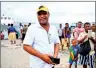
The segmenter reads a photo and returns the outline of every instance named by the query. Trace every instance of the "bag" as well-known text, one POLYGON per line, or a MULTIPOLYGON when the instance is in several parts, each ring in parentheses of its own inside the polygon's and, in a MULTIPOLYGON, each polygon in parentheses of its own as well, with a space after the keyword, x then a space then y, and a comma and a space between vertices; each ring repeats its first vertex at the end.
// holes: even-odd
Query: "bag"
POLYGON ((89 39, 88 40, 84 42, 80 45, 79 54, 84 55, 82 56, 86 56, 88 53, 89 55, 89 53, 91 49, 91 48, 90 44, 89 39))
POLYGON ((56 58, 49 56, 49 57, 53 63, 58 64, 60 64, 60 58, 56 58))

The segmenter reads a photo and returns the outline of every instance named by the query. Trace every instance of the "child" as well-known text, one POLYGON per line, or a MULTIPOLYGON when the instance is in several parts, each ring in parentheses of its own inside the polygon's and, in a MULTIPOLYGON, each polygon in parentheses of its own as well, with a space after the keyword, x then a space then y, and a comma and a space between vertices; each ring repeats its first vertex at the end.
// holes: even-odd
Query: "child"
POLYGON ((77 40, 76 39, 72 39, 71 44, 72 42, 72 46, 70 46, 69 50, 70 54, 69 61, 69 68, 71 68, 73 62, 75 62, 75 68, 77 68, 77 64, 78 56, 78 52, 79 48, 77 44, 77 40))

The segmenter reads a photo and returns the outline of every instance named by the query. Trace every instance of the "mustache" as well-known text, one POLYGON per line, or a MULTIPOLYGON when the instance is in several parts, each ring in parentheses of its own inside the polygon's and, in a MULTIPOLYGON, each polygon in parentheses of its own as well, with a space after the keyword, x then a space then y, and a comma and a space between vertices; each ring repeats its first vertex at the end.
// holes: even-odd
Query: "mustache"
POLYGON ((48 19, 46 18, 40 18, 40 20, 44 19, 48 19))

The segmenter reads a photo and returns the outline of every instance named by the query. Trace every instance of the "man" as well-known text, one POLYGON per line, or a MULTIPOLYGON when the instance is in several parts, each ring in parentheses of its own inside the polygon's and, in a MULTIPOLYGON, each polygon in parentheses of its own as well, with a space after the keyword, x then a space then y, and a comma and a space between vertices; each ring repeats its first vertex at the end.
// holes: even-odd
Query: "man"
POLYGON ((23 27, 22 23, 19 24, 20 32, 20 38, 22 41, 22 33, 23 27))
POLYGON ((64 31, 63 35, 64 33, 64 38, 65 38, 67 42, 67 46, 69 50, 70 43, 71 31, 70 27, 69 29, 69 24, 67 23, 65 23, 64 31))
POLYGON ((83 66, 83 68, 87 68, 87 64, 88 66, 89 64, 90 68, 95 68, 94 65, 94 60, 95 56, 94 55, 95 53, 94 48, 94 44, 96 44, 95 33, 93 31, 91 36, 92 37, 88 36, 88 30, 91 30, 91 26, 90 23, 86 22, 84 25, 85 32, 80 33, 79 38, 78 36, 78 41, 80 44, 83 43, 88 40, 89 37, 89 41, 91 49, 89 53, 90 54, 88 54, 84 56, 85 55, 80 55, 80 64, 84 65, 83 66))
POLYGON ((61 41, 62 35, 62 24, 58 25, 60 26, 58 30, 59 36, 60 41, 61 41))
MULTIPOLYGON (((11 25, 12 24, 8 24, 7 31, 11 25)), ((8 34, 9 36, 9 31, 8 34)))
MULTIPOLYGON (((95 32, 95 36, 96 34, 96 24, 92 24, 92 31, 95 32)), ((95 48, 95 67, 96 65, 96 44, 94 44, 95 46, 94 50, 95 48)), ((96 36, 95 37, 96 39, 96 36)))
POLYGON ((92 24, 92 31, 95 32, 96 32, 96 25, 94 24, 92 24))
POLYGON ((25 45, 23 47, 25 51, 27 51, 30 55, 30 68, 52 68, 54 64, 49 57, 50 56, 55 58, 58 57, 59 46, 60 42, 58 35, 58 32, 55 27, 49 24, 48 19, 49 21, 49 16, 50 14, 48 8, 44 6, 40 6, 38 9, 37 13, 37 17, 39 22, 39 24, 34 25, 30 25, 28 28, 23 44, 25 45))
POLYGON ((59 38, 61 43, 61 47, 63 51, 63 49, 62 38, 64 38, 62 30, 62 24, 58 25, 60 26, 58 30, 59 38))
POLYGON ((24 25, 23 29, 22 30, 22 43, 24 39, 27 31, 27 25, 24 25))
POLYGON ((80 20, 77 24, 77 26, 73 31, 73 36, 76 40, 77 39, 80 33, 83 32, 84 32, 84 28, 82 28, 82 22, 80 20))
POLYGON ((28 28, 31 24, 30 22, 28 25, 28 28))

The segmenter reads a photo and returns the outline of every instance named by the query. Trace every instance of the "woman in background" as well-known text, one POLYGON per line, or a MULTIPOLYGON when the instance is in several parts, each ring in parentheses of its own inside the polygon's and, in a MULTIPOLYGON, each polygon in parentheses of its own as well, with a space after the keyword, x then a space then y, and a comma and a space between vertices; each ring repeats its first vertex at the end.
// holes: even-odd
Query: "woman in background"
POLYGON ((11 24, 11 25, 8 29, 9 37, 8 38, 11 42, 11 44, 16 44, 16 30, 13 26, 13 24, 11 24))

